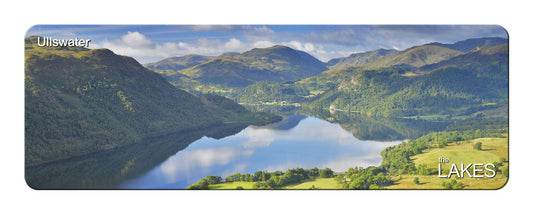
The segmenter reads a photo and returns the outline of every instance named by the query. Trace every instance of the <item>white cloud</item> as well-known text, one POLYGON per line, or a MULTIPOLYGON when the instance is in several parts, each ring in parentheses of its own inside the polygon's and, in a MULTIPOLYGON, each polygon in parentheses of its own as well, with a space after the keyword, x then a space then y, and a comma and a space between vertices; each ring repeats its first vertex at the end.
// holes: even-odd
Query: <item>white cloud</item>
MULTIPOLYGON (((243 52, 255 48, 264 48, 274 46, 276 44, 271 41, 267 40, 262 40, 251 43, 245 43, 236 38, 232 38, 226 41, 214 40, 203 38, 198 39, 195 43, 188 43, 180 41, 176 42, 168 42, 160 44, 155 42, 146 36, 138 32, 128 32, 127 34, 123 35, 118 39, 110 41, 109 40, 105 40, 99 43, 95 43, 91 44, 91 48, 108 48, 117 54, 129 56, 136 58, 139 62, 144 63, 152 62, 160 60, 164 58, 194 54, 212 56, 216 56, 226 52, 243 52)), ((209 28, 211 27, 203 26, 209 28)))
POLYGON ((294 41, 286 42, 281 43, 285 46, 286 46, 299 50, 303 50, 303 47, 301 42, 293 40, 294 41))
POLYGON ((242 33, 245 38, 249 41, 255 42, 254 41, 270 40, 274 39, 275 35, 275 32, 269 28, 265 26, 259 27, 243 26, 243 31, 242 33))
POLYGON ((286 42, 282 42, 282 45, 284 45, 292 48, 298 50, 306 52, 310 54, 316 58, 324 62, 326 62, 333 58, 340 57, 345 57, 355 52, 352 51, 338 50, 333 46, 327 46, 322 44, 318 44, 309 42, 303 42, 295 40, 291 40, 293 41, 286 42), (329 51, 326 50, 329 49, 329 51))
MULTIPOLYGON (((105 40, 99 43, 95 43, 91 44, 91 48, 107 48, 118 54, 134 57, 141 63, 145 63, 157 61, 166 58, 191 54, 195 54, 211 56, 217 56, 225 52, 244 52, 254 48, 266 48, 279 44, 268 39, 252 41, 242 41, 237 38, 231 38, 227 40, 221 40, 201 38, 191 43, 182 41, 158 43, 139 32, 129 32, 115 40, 105 40)), ((354 52, 351 51, 339 50, 322 44, 295 40, 285 42, 281 42, 281 44, 299 50, 304 51, 323 61, 327 61, 332 58, 346 56, 354 52)), ((248 28, 246 32, 255 32, 257 36, 253 39, 262 39, 261 35, 266 35, 264 38, 268 37, 273 31, 265 27, 248 28)), ((201 26, 205 29, 210 29, 214 26, 201 26)), ((255 33, 247 33, 252 36, 255 33)))
POLYGON ((252 127, 247 128, 242 134, 247 140, 242 143, 243 148, 252 149, 259 147, 268 147, 275 139, 275 137, 274 130, 257 127, 258 128, 252 127))
POLYGON ((229 50, 238 50, 242 48, 244 44, 239 40, 234 38, 231 39, 227 42, 223 46, 229 50))
POLYGON ((303 49, 304 51, 308 51, 310 52, 315 50, 315 48, 313 44, 309 43, 305 43, 303 49))
POLYGON ((258 48, 264 48, 271 47, 275 45, 276 44, 272 42, 267 40, 261 40, 263 41, 258 41, 252 44, 253 47, 258 48))
POLYGON ((149 47, 153 45, 155 43, 149 39, 142 34, 138 32, 129 32, 125 35, 121 36, 121 41, 126 45, 132 47, 149 47))

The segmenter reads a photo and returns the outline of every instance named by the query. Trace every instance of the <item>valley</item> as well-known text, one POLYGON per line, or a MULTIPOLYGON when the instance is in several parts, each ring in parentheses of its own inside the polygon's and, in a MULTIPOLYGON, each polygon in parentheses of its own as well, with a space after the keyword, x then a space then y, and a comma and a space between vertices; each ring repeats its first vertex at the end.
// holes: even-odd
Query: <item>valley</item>
MULTIPOLYGON (((509 174, 508 142, 509 138, 509 52, 508 39, 493 37, 468 39, 452 43, 435 42, 413 46, 401 50, 384 48, 348 54, 325 62, 302 50, 286 43, 236 52, 230 49, 221 54, 205 55, 189 53, 143 64, 131 57, 118 54, 107 48, 65 47, 40 47, 37 42, 41 37, 32 36, 25 38, 25 178, 29 186, 36 189, 497 189, 505 185, 509 174), (482 162, 496 166, 494 179, 480 178, 438 178, 440 157, 464 163, 482 162)), ((444 163, 444 174, 449 173, 450 165, 444 163)), ((315 46, 306 45, 311 52, 315 46)))

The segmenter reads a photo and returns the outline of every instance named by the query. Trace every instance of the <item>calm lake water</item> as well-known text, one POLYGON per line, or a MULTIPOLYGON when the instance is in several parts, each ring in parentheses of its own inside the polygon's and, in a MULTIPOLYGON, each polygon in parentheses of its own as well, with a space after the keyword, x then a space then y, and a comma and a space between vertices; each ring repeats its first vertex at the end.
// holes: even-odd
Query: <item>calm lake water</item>
POLYGON ((207 137, 200 138, 139 177, 125 181, 118 187, 126 189, 183 189, 208 175, 218 175, 224 177, 236 173, 248 173, 252 174, 257 171, 265 170, 270 172, 278 170, 283 171, 292 168, 300 167, 305 169, 317 167, 322 168, 328 167, 337 172, 345 171, 349 168, 357 166, 363 167, 380 165, 382 159, 379 153, 387 147, 401 143, 403 141, 382 141, 360 140, 337 124, 313 117, 297 116, 290 120, 262 127, 250 126, 234 135, 218 139, 207 137))

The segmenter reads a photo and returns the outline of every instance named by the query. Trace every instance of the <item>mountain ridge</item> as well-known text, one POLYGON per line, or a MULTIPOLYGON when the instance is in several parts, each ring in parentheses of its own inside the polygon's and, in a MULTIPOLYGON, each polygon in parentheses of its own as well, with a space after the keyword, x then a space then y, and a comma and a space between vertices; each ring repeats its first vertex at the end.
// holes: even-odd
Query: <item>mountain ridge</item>
POLYGON ((463 52, 467 52, 478 46, 495 46, 508 43, 508 39, 503 38, 499 37, 484 37, 480 38, 473 38, 460 41, 456 42, 452 44, 445 44, 437 42, 430 43, 425 45, 434 45, 444 47, 455 50, 463 52))
POLYGON ((225 98, 213 95, 195 96, 171 85, 160 75, 144 67, 131 57, 117 55, 107 49, 56 48, 40 47, 34 42, 36 37, 30 37, 25 40, 25 139, 26 165, 33 165, 115 148, 134 143, 142 142, 143 138, 160 136, 187 130, 204 128, 222 125, 229 121, 241 121, 248 124, 264 124, 278 119, 274 115, 259 113, 251 113, 232 101, 225 98))
POLYGON ((397 66, 407 66, 415 68, 430 64, 436 63, 443 60, 451 58, 458 55, 462 54, 462 52, 434 45, 423 45, 409 48, 405 50, 392 55, 387 56, 383 58, 361 65, 362 66, 368 68, 375 68, 397 66))
POLYGON ((399 51, 392 49, 385 49, 381 48, 376 50, 363 52, 359 53, 350 54, 349 56, 345 57, 335 58, 328 61, 329 69, 361 65, 392 55, 398 53, 399 51))
POLYGON ((192 90, 199 84, 213 85, 224 88, 244 87, 259 81, 266 81, 281 82, 304 78, 315 75, 327 69, 324 63, 307 53, 284 46, 278 45, 267 48, 255 48, 234 56, 221 56, 212 58, 208 61, 188 68, 171 73, 164 74, 164 77, 174 85, 178 87, 183 87, 192 90), (189 78, 176 75, 177 73, 185 75, 189 78))

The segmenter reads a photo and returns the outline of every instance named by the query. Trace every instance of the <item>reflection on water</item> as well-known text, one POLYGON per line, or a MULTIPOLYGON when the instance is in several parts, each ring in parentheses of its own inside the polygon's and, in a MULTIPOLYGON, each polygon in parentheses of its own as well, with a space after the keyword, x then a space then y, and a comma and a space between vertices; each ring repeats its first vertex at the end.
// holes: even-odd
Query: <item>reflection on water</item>
POLYGON ((423 120, 393 118, 369 117, 356 113, 336 112, 332 114, 328 111, 314 111, 312 112, 301 112, 305 114, 309 114, 328 121, 339 124, 346 130, 352 133, 357 138, 363 140, 367 140, 388 141, 402 139, 415 139, 432 131, 439 131, 444 129, 450 122, 434 122, 423 120))
POLYGON ((219 175, 223 177, 236 173, 251 173, 262 170, 273 171, 279 170, 283 171, 294 167, 309 168, 317 167, 322 168, 328 167, 336 171, 341 172, 355 166, 378 166, 381 162, 380 152, 386 147, 400 143, 400 140, 382 142, 367 140, 360 140, 354 137, 352 133, 345 130, 339 125, 312 117, 300 117, 288 123, 286 119, 283 123, 295 125, 293 127, 277 124, 264 127, 258 127, 250 126, 235 135, 216 140, 208 137, 203 137, 189 145, 186 149, 180 151, 141 177, 124 183, 120 188, 147 188, 151 189, 164 188, 175 188, 182 189, 208 175, 219 175))
POLYGON ((30 186, 41 189, 80 189, 147 188, 182 189, 208 175, 219 175, 223 177, 236 173, 251 173, 262 170, 275 171, 298 167, 307 168, 331 168, 335 171, 342 171, 355 166, 379 165, 381 161, 380 151, 403 140, 416 138, 428 132, 442 129, 446 124, 411 120, 371 118, 355 114, 320 112, 298 112, 298 114, 285 116, 283 121, 263 127, 245 126, 236 124, 176 134, 150 139, 124 147, 42 165, 25 168, 25 177, 30 186), (314 115, 310 117, 301 114, 314 115))
POLYGON ((237 133, 242 130, 246 126, 238 125, 230 125, 232 126, 215 127, 209 130, 201 130, 175 134, 151 139, 147 139, 143 142, 131 144, 127 146, 106 151, 95 153, 42 165, 29 167, 25 167, 25 177, 27 182, 31 187, 39 189, 111 189, 115 188, 126 180, 140 176, 144 174, 177 152, 184 149, 192 142, 199 139, 203 136, 210 136, 213 138, 222 138, 237 133))

